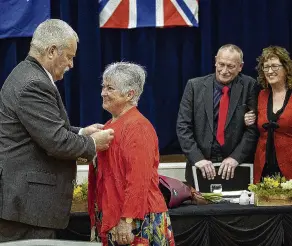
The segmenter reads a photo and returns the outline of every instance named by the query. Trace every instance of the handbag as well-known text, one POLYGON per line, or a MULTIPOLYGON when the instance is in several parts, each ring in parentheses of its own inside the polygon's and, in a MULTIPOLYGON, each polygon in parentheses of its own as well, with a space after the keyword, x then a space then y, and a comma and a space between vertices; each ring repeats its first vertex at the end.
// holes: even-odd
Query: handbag
POLYGON ((192 205, 193 204, 201 205, 209 203, 201 196, 202 195, 193 188, 185 184, 181 181, 177 179, 169 177, 163 175, 159 175, 159 188, 163 195, 166 202, 168 208, 172 208, 180 206, 183 202, 190 200, 192 205))

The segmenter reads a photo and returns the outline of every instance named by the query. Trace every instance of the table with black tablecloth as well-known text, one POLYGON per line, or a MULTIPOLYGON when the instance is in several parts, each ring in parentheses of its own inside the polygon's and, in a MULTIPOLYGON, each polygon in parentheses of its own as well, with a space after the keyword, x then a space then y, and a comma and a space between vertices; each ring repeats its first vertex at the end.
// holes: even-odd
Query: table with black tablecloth
MULTIPOLYGON (((266 246, 292 246, 292 206, 264 207, 257 207, 253 205, 247 205, 245 206, 237 204, 224 203, 222 204, 212 204, 199 206, 193 205, 185 205, 169 210, 170 215, 176 242, 176 245, 180 245, 189 246, 193 245, 204 246, 217 246, 246 245, 255 246, 259 245, 266 246)), ((59 231, 58 236, 61 239, 84 240, 89 240, 90 230, 90 221, 87 213, 72 213, 67 229, 59 231)))

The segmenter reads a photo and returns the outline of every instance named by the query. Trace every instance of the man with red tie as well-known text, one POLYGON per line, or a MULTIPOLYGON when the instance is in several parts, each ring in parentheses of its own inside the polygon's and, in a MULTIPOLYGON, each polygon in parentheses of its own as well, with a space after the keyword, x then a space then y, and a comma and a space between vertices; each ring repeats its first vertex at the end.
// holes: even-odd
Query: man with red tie
POLYGON ((257 138, 256 128, 253 126, 246 127, 244 123, 244 115, 247 111, 256 109, 257 86, 255 79, 240 73, 243 66, 243 55, 242 51, 238 46, 231 44, 226 44, 219 49, 215 58, 215 73, 202 77, 190 79, 187 84, 182 98, 178 115, 177 126, 177 134, 182 150, 187 158, 186 175, 186 179, 189 184, 194 185, 194 180, 192 172, 192 165, 200 169, 204 178, 212 179, 216 176, 216 172, 213 163, 220 162, 221 164, 217 175, 222 175, 222 179, 228 180, 234 177, 234 173, 235 169, 240 163, 253 161, 257 138))

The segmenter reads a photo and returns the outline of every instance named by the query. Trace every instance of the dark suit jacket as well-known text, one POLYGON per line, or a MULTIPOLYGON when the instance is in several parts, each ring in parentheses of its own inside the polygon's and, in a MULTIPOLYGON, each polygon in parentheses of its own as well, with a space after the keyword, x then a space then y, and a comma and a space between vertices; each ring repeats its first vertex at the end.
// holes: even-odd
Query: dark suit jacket
POLYGON ((37 61, 29 57, 15 68, 6 80, 0 92, 0 218, 42 227, 55 228, 65 228, 68 224, 73 192, 73 186, 76 173, 76 159, 80 158, 88 160, 92 160, 96 152, 92 137, 78 135, 79 128, 71 127, 65 109, 58 91, 44 70, 37 61))
MULTIPOLYGON (((207 76, 189 80, 187 84, 182 98, 178 115, 177 126, 177 134, 181 147, 187 158, 186 179, 190 184, 193 184, 192 165, 201 160, 205 159, 210 160, 211 156, 211 149, 214 137, 213 116, 213 83, 215 79, 215 73, 207 76)), ((257 131, 255 126, 246 127, 244 121, 244 114, 251 109, 256 109, 257 97, 256 81, 252 78, 243 74, 239 74, 233 82, 230 96, 230 100, 225 130, 225 144, 222 148, 223 153, 225 158, 229 156, 235 159, 240 163, 252 161, 256 147, 257 135, 257 131)))

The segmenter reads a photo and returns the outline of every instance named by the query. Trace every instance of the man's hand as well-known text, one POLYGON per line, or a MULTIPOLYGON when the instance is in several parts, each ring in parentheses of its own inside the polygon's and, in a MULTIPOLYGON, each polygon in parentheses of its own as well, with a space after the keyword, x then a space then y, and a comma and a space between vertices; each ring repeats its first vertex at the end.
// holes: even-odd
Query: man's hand
POLYGON ((222 179, 225 179, 226 176, 226 180, 229 180, 230 176, 232 178, 234 177, 234 173, 235 169, 238 165, 239 163, 234 159, 230 157, 227 158, 222 161, 222 162, 218 171, 218 175, 221 175, 222 173, 222 179))
POLYGON ((111 141, 114 137, 114 130, 112 129, 108 129, 106 130, 100 130, 97 132, 92 133, 94 134, 89 135, 95 140, 96 148, 97 151, 101 151, 105 150, 109 148, 109 145, 111 141))
POLYGON ((100 124, 96 123, 98 124, 94 124, 86 127, 82 129, 82 135, 84 135, 88 136, 103 129, 104 125, 100 124))
POLYGON ((111 231, 113 237, 113 241, 116 241, 119 245, 123 245, 130 244, 134 241, 134 235, 132 232, 132 224, 126 223, 127 222, 123 219, 120 219, 120 221, 118 225, 111 231))
POLYGON ((212 179, 216 176, 216 172, 214 166, 211 161, 206 160, 202 160, 200 161, 195 163, 195 166, 201 170, 203 178, 206 178, 207 175, 208 180, 212 179))
POLYGON ((256 116, 254 112, 253 111, 249 111, 244 115, 244 119, 246 126, 249 126, 254 124, 256 120, 256 116))

